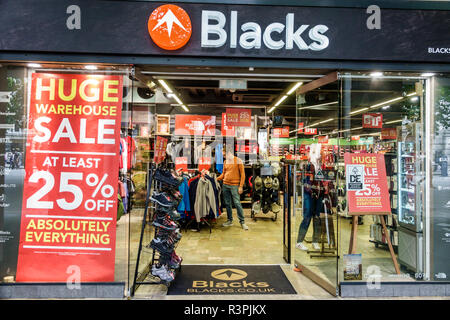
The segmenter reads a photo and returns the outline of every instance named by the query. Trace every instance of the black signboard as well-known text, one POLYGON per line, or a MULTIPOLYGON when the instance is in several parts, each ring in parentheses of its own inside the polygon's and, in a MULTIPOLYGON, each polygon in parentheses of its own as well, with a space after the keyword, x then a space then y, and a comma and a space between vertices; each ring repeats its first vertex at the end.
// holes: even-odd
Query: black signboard
POLYGON ((184 10, 190 18, 191 26, 183 26, 177 13, 166 15, 167 9, 155 18, 166 19, 154 26, 163 30, 171 37, 177 37, 177 28, 187 28, 190 40, 177 50, 167 50, 157 46, 149 35, 149 18, 154 10, 168 3, 137 1, 89 1, 43 0, 39 1, 5 0, 0 3, 0 20, 2 24, 0 31, 0 51, 22 51, 66 53, 197 56, 212 57, 236 57, 292 59, 364 60, 435 62, 450 62, 449 11, 383 9, 371 11, 359 8, 303 7, 177 3, 176 6, 184 10))

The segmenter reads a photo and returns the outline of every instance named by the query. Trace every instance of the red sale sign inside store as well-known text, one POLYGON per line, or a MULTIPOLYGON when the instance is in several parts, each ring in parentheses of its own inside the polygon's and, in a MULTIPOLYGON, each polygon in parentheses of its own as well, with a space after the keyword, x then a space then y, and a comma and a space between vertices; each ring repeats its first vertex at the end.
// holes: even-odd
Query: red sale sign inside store
POLYGON ((122 100, 122 76, 33 73, 31 77, 30 100, 27 129, 28 129, 19 251, 16 282, 66 282, 71 273, 76 272, 81 282, 92 281, 114 281, 115 247, 119 161, 119 146, 122 100))
POLYGON ((226 113, 227 125, 229 126, 250 127, 251 127, 251 109, 229 108, 226 109, 226 113))
POLYGON ((316 135, 317 133, 317 128, 305 128, 304 130, 304 134, 307 135, 316 135))
POLYGON ((211 169, 211 158, 209 157, 201 157, 199 158, 198 169, 200 171, 205 170, 209 170, 208 171, 211 169))
POLYGON ((168 142, 168 139, 164 137, 160 136, 157 136, 155 142, 154 153, 154 157, 153 161, 157 164, 163 162, 166 156, 166 150, 168 142))
POLYGON ((222 113, 221 132, 223 137, 224 136, 229 136, 234 137, 235 135, 235 128, 236 127, 227 125, 227 122, 226 113, 222 113))
POLYGON ((273 128, 273 129, 272 133, 274 138, 278 138, 287 137, 288 139, 289 135, 289 126, 284 126, 286 127, 278 128, 273 128))
POLYGON ((190 115, 177 114, 175 117, 175 135, 190 135, 211 136, 215 136, 216 117, 207 115, 190 115))
POLYGON ((368 114, 363 114, 363 128, 382 128, 383 117, 381 113, 366 113, 368 114))
POLYGON ((349 210, 349 214, 390 214, 391 212, 386 174, 385 163, 383 154, 365 154, 345 153, 344 158, 346 169, 346 182, 349 210))
POLYGON ((184 172, 187 172, 188 170, 188 161, 187 157, 176 157, 175 160, 175 167, 176 171, 181 170, 184 172))
POLYGON ((397 129, 395 128, 382 128, 381 133, 381 140, 396 140, 397 138, 397 129))

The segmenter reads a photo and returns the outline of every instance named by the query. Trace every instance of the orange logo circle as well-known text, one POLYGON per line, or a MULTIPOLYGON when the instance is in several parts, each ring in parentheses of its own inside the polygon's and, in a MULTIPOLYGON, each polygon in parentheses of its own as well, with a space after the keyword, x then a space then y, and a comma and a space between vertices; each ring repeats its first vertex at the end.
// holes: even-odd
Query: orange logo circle
POLYGON ((185 10, 180 7, 175 5, 167 4, 168 5, 163 5, 154 10, 150 16, 148 22, 148 31, 155 44, 166 50, 175 50, 184 46, 190 39, 192 31, 191 20, 185 10))

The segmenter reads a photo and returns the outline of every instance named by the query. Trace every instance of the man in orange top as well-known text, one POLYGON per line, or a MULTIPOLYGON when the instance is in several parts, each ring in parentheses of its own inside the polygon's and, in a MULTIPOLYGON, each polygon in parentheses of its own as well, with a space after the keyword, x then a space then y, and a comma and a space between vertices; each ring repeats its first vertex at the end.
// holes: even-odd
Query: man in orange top
POLYGON ((245 172, 242 160, 235 156, 232 149, 227 151, 226 145, 224 143, 223 149, 224 159, 225 157, 223 172, 216 180, 223 180, 223 186, 222 190, 227 213, 227 221, 222 226, 227 227, 232 226, 233 217, 232 216, 232 200, 237 210, 237 213, 241 226, 244 230, 248 230, 248 227, 245 223, 243 209, 240 200, 240 195, 243 191, 243 187, 245 180, 245 172))

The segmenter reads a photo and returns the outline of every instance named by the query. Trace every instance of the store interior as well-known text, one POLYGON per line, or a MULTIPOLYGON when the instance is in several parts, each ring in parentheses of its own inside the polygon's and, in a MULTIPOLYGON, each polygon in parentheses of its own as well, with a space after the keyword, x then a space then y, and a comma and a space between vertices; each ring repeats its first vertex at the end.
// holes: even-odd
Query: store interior
MULTIPOLYGON (((167 138, 168 144, 184 145, 184 152, 193 158, 184 171, 191 177, 199 174, 199 161, 189 153, 200 147, 211 160, 211 175, 217 177, 215 146, 219 143, 226 143, 227 135, 232 136, 236 155, 244 161, 246 181, 241 199, 248 231, 239 226, 234 208, 234 225, 230 228, 221 226, 227 219, 224 206, 216 215, 202 218, 200 222, 188 214, 179 220, 182 237, 176 247, 177 254, 183 258, 183 264, 215 264, 219 265, 260 264, 278 264, 302 272, 333 295, 339 282, 346 280, 364 280, 375 272, 385 280, 413 280, 420 271, 421 251, 407 243, 421 241, 415 221, 423 211, 420 186, 411 187, 414 177, 421 172, 420 163, 413 165, 401 155, 409 151, 410 157, 421 153, 420 127, 424 103, 424 78, 417 74, 352 72, 327 80, 334 70, 284 70, 240 68, 159 67, 137 66, 139 72, 129 85, 136 91, 130 103, 129 124, 136 147, 136 158, 130 173, 136 190, 132 198, 132 209, 122 217, 129 228, 129 280, 131 285, 137 279, 158 283, 159 279, 151 275, 150 266, 155 257, 155 250, 148 247, 154 237, 154 228, 147 225, 142 229, 145 210, 146 173, 155 152, 154 142, 157 136, 167 138), (348 250, 352 225, 352 219, 348 212, 345 187, 345 169, 342 155, 346 153, 384 153, 392 214, 384 216, 395 256, 401 267, 400 275, 396 270, 378 216, 369 215, 358 218, 357 253, 362 256, 355 261, 343 261, 348 250), (327 212, 328 218, 319 220, 320 240, 313 244, 313 221, 308 225, 302 249, 296 246, 305 208, 303 193, 305 179, 309 174, 305 167, 311 160, 310 154, 313 149, 321 155, 314 160, 318 168, 312 176, 324 190, 329 203, 327 212), (289 264, 283 257, 283 196, 287 192, 282 169, 285 163, 295 164, 296 191, 289 195, 293 210, 291 214, 291 260, 289 264), (176 118, 186 114, 206 116, 215 116, 215 133, 177 134, 176 118), (279 173, 278 197, 257 196, 254 180, 260 174, 265 189, 264 163, 269 163, 270 174, 279 173), (251 127, 231 127, 229 132, 224 132, 223 118, 228 108, 243 108, 251 110, 251 127), (404 256, 399 256, 399 218, 405 226, 404 256), (371 123, 363 124, 363 116, 366 112, 378 118, 371 123), (401 187, 398 180, 399 167, 406 173, 401 187), (299 94, 299 89, 314 82, 313 88, 299 94), (267 206, 262 201, 268 198, 272 200, 267 206), (350 275, 344 277, 344 268, 350 275), (405 208, 399 213, 399 205, 405 208)), ((164 164, 175 170, 175 160, 166 152, 164 164)), ((135 294, 149 291, 141 284, 135 294)), ((163 292, 167 286, 159 285, 163 292)))
MULTIPOLYGON (((385 281, 424 280, 426 233, 426 219, 430 209, 425 207, 425 167, 424 110, 430 95, 426 79, 430 76, 419 73, 347 71, 256 68, 168 66, 97 66, 91 70, 74 64, 44 64, 39 67, 21 69, 17 66, 5 67, 10 77, 27 78, 32 72, 57 73, 73 72, 123 75, 123 100, 121 142, 121 164, 119 172, 119 207, 117 219, 115 281, 126 282, 131 288, 138 282, 153 282, 154 286, 137 285, 136 294, 149 287, 167 290, 167 284, 152 274, 152 266, 159 263, 159 253, 151 244, 159 232, 154 223, 156 206, 151 197, 164 188, 149 173, 155 174, 157 167, 170 171, 184 182, 174 190, 184 194, 184 200, 178 201, 176 223, 180 238, 176 240, 175 250, 183 265, 279 265, 290 271, 301 272, 330 293, 335 294, 339 281, 364 281, 375 274, 385 281), (367 215, 359 217, 354 260, 347 258, 353 220, 348 211, 344 158, 345 152, 384 154, 391 213, 384 216, 389 234, 383 234, 379 216, 367 215), (245 174, 243 192, 240 197, 248 230, 241 227, 233 207, 233 226, 224 227, 227 217, 217 178, 223 169, 222 145, 228 145, 242 161, 245 174), (208 180, 214 190, 214 199, 190 186, 190 181, 208 180), (245 124, 229 125, 225 115, 243 111, 246 115, 245 124), (212 200, 206 211, 193 208, 203 198, 212 200), (323 205, 311 205, 308 193, 314 194, 323 205), (309 224, 305 219, 308 210, 314 213, 309 224), (389 250, 387 235, 391 242, 394 255, 389 250), (286 234, 291 246, 286 250, 286 234)), ((16 149, 24 148, 25 135, 18 132, 14 138, 16 149)), ((433 165, 433 173, 445 180, 445 175, 439 173, 440 165, 433 165)), ((26 96, 23 85, 20 90, 26 96)))

